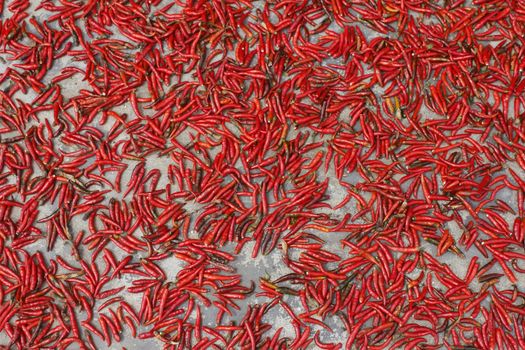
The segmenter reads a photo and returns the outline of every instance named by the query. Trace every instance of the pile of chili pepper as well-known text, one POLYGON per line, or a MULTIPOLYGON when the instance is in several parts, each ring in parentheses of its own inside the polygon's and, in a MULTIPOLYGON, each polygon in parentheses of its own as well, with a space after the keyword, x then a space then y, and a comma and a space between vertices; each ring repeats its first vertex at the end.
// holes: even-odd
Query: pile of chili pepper
POLYGON ((260 1, 232 0, 41 0, 0 1, 0 338, 5 349, 88 349, 121 348, 129 344, 177 349, 525 349, 525 2, 509 0, 282 0, 260 1), (269 267, 248 273, 242 262, 269 267))

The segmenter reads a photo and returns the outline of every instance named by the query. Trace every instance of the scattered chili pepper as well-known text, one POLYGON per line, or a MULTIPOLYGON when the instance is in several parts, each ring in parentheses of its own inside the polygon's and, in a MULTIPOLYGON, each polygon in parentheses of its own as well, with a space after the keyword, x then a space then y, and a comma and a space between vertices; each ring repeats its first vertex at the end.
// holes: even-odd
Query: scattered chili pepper
POLYGON ((522 281, 525 273, 525 92, 524 3, 506 1, 285 1, 253 2, 238 0, 72 2, 15 0, 0 2, 0 291, 0 331, 8 346, 22 349, 111 347, 130 338, 156 340, 164 349, 387 349, 525 349, 522 281), (250 277, 238 263, 248 255, 257 262, 279 257, 278 267, 250 277), (275 323, 277 313, 287 324, 275 323))

